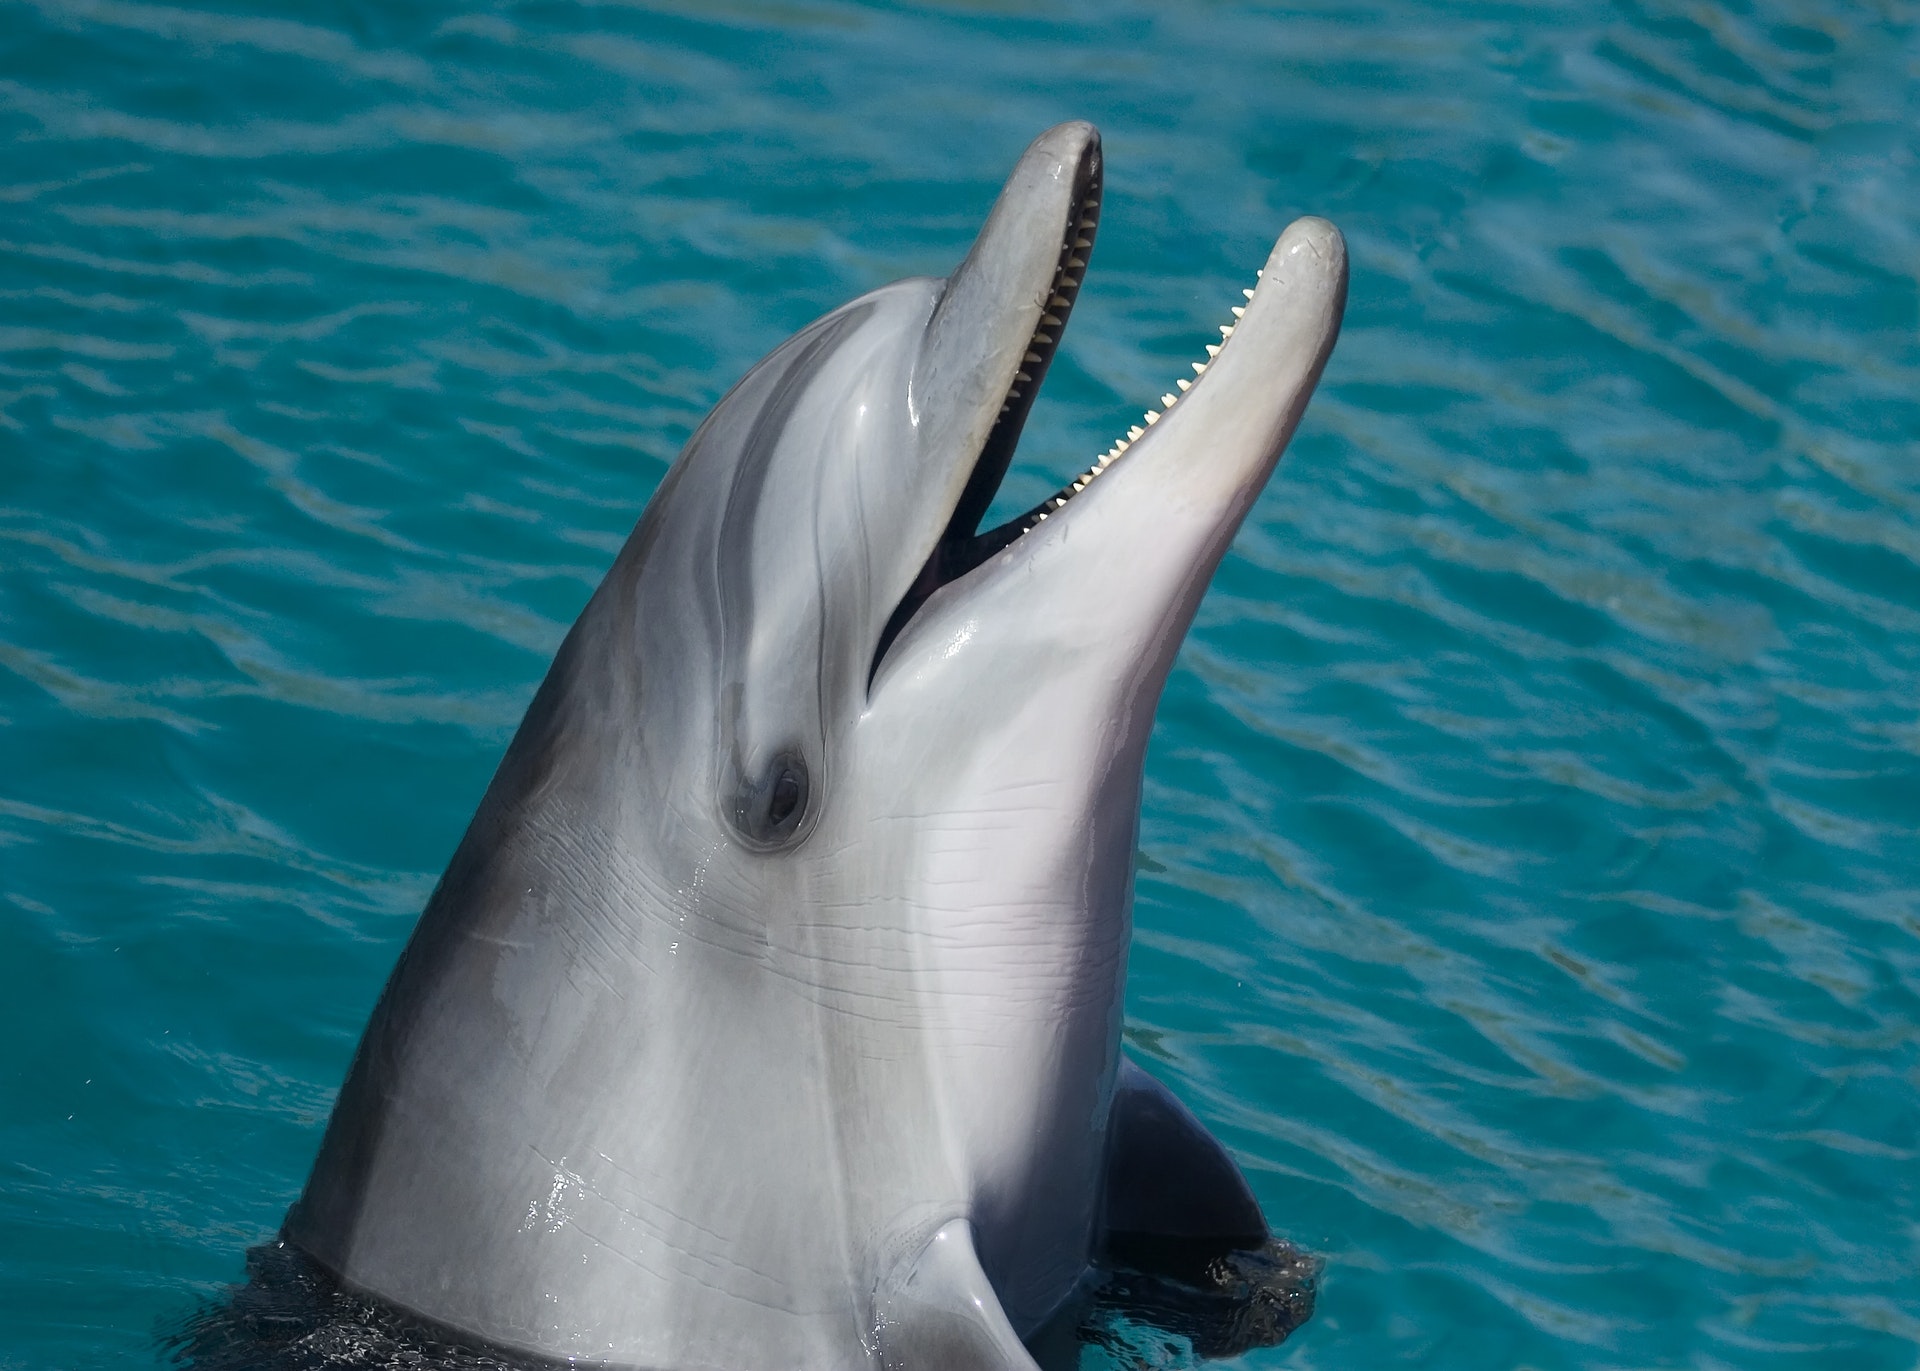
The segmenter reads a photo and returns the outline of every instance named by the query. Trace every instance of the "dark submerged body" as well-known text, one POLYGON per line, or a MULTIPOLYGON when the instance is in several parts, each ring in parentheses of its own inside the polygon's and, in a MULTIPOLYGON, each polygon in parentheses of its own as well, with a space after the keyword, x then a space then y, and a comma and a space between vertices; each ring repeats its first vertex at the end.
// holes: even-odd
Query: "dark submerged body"
MULTIPOLYGON (((1143 1268, 1111 1256, 1093 1270, 1075 1300, 1030 1341, 1042 1371, 1072 1371, 1085 1348, 1098 1348, 1122 1368, 1164 1365, 1169 1343, 1186 1342, 1201 1358, 1225 1358, 1280 1344, 1313 1314, 1321 1261, 1282 1241, 1269 1240, 1253 1250, 1164 1250, 1157 1264, 1150 1250, 1128 1252, 1143 1268)), ((248 1280, 225 1297, 208 1303, 163 1337, 164 1354, 171 1364, 196 1371, 338 1371, 342 1368, 406 1368, 410 1371, 551 1371, 565 1365, 486 1347, 364 1295, 343 1289, 331 1275, 289 1243, 275 1242, 247 1253, 248 1280)))

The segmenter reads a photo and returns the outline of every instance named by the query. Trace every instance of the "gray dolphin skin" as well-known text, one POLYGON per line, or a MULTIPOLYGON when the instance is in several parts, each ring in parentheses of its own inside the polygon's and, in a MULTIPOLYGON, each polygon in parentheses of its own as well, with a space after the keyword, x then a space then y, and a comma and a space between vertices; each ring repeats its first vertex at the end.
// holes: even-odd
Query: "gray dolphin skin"
POLYGON ((1189 1113, 1119 1050, 1144 755, 1159 694, 1212 572, 1290 438, 1335 341, 1347 289, 1344 240, 1322 219, 1300 219, 1279 238, 1240 317, 1203 373, 1059 495, 1000 529, 978 532, 1077 292, 1098 220, 1102 154, 1089 124, 1049 130, 1024 153, 958 271, 880 288, 813 323, 751 369, 695 432, 560 649, 374 1011, 285 1237, 353 1288, 512 1352, 666 1371, 1034 1368, 1024 1344, 1107 1247, 1257 1247, 1268 1231, 1238 1168, 1189 1113))

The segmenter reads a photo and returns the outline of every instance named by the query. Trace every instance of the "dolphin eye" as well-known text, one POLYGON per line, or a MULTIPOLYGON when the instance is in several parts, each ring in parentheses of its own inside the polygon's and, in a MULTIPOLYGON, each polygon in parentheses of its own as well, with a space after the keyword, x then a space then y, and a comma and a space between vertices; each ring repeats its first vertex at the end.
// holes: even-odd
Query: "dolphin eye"
POLYGON ((797 769, 787 768, 782 770, 773 787, 768 806, 768 823, 776 829, 788 826, 788 820, 796 817, 805 800, 805 778, 797 769))
POLYGON ((780 847, 792 842, 806 816, 810 789, 809 773, 804 758, 795 752, 783 752, 773 758, 762 775, 743 784, 735 804, 735 826, 753 846, 764 849, 780 847))

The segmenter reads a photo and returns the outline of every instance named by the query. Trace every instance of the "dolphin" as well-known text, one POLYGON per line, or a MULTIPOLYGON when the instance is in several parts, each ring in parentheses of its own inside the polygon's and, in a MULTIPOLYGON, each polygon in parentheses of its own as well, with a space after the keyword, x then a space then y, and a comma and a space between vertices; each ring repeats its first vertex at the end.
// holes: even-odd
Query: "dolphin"
POLYGON ((1308 217, 1287 227, 1212 359, 1077 480, 1019 519, 980 530, 1078 291, 1098 222, 1103 162, 1095 128, 1069 122, 1025 151, 957 271, 879 288, 802 329, 740 379, 693 434, 560 649, 374 1009, 284 1237, 351 1288, 516 1354, 667 1371, 1034 1368, 1024 1344, 1103 1252, 1258 1247, 1269 1231, 1241 1172, 1193 1116, 1120 1050, 1143 761, 1158 697, 1210 576, 1293 432, 1335 341, 1346 293, 1346 248, 1333 225, 1308 217))

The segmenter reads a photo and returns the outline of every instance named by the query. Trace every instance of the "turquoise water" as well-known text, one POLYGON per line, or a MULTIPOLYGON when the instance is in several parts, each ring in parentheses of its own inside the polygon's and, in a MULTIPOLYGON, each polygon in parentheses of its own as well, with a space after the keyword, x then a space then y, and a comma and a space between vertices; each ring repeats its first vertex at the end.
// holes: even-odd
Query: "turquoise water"
POLYGON ((693 423, 751 362, 811 316, 892 277, 951 268, 1026 139, 1062 117, 1094 118, 1106 132, 1108 202, 1087 288, 1001 504, 1025 507, 1096 453, 1187 366, 1289 217, 1323 212, 1347 231, 1354 269, 1347 331, 1291 454, 1224 565, 1167 692, 1149 763, 1128 1038, 1237 1151, 1277 1228, 1328 1259, 1316 1319, 1247 1366, 1302 1368, 1914 1368, 1920 1354, 1920 16, 1911 4, 1533 6, 733 3, 290 4, 243 13, 114 0, 0 6, 0 1157, 0 1368, 155 1365, 157 1332, 233 1281, 297 1192, 364 1016, 557 643, 693 423))

